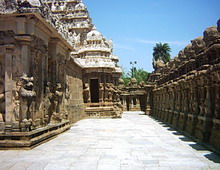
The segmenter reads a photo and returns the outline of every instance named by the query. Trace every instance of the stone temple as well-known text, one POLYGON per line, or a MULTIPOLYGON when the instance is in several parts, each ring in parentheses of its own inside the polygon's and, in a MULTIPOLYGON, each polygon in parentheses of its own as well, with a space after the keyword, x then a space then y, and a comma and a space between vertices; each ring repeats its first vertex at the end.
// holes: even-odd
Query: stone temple
POLYGON ((0 147, 28 147, 33 146, 38 143, 69 128, 71 124, 87 116, 106 117, 120 117, 122 110, 122 106, 119 101, 119 91, 117 87, 119 78, 122 72, 118 66, 117 68, 118 57, 112 54, 113 50, 113 42, 103 37, 92 23, 87 9, 83 3, 79 0, 61 1, 63 0, 53 1, 48 0, 42 1, 33 0, 31 1, 22 1, 7 0, 1 1, 0 8, 0 62, 1 72, 0 76, 1 80, 0 89, 0 139, 0 147))
POLYGON ((142 110, 147 114, 163 121, 194 139, 205 144, 220 153, 220 19, 216 26, 211 26, 205 30, 203 36, 193 39, 176 57, 166 64, 159 60, 153 62, 154 70, 151 74, 147 84, 143 83, 137 84, 136 79, 131 79, 129 85, 125 86, 123 81, 120 77, 123 71, 117 66, 118 57, 113 54, 113 40, 108 40, 100 33, 92 22, 87 9, 81 0, 0 0, 0 148, 30 148, 70 128, 72 124, 79 120, 87 117, 114 118, 120 118, 123 110, 142 110))

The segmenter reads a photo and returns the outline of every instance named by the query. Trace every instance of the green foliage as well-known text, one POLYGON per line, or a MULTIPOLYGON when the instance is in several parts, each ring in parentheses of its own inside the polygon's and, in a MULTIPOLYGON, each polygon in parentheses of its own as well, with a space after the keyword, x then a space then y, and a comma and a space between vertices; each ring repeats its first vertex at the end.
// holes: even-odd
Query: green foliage
POLYGON ((130 71, 127 73, 126 74, 123 70, 123 73, 121 77, 124 81, 126 86, 127 86, 130 81, 130 80, 132 77, 136 78, 138 84, 142 81, 144 81, 146 83, 149 77, 149 73, 146 71, 142 69, 136 69, 136 67, 132 67, 130 71))
POLYGON ((144 81, 146 83, 149 77, 149 73, 145 71, 142 69, 135 69, 134 76, 134 78, 136 78, 138 84, 142 81, 144 81))
POLYGON ((156 45, 153 49, 153 57, 155 61, 160 60, 161 60, 165 63, 169 62, 171 58, 170 51, 171 53, 171 49, 168 43, 161 44, 163 43, 160 42, 158 43, 156 43, 156 45))

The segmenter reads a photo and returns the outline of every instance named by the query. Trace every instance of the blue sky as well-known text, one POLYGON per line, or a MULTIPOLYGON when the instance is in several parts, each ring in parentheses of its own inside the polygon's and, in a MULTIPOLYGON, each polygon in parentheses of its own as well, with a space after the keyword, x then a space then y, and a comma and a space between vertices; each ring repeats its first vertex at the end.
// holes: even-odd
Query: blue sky
POLYGON ((171 54, 172 58, 177 55, 180 50, 190 43, 190 40, 203 35, 203 31, 208 27, 212 25, 216 25, 217 21, 220 17, 220 0, 83 0, 83 2, 87 7, 91 17, 99 32, 108 39, 112 39, 114 44, 114 54, 119 56, 119 65, 123 67, 127 71, 131 68, 130 61, 137 61, 136 67, 141 68, 150 72, 153 70, 152 65, 152 58, 153 48, 157 42, 169 43, 172 50, 171 54))

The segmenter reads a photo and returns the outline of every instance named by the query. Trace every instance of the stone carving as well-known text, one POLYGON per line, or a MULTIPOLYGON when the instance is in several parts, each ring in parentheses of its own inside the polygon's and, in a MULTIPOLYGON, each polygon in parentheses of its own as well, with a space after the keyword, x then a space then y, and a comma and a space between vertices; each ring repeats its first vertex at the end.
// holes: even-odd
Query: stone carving
POLYGON ((108 101, 111 102, 112 102, 113 98, 113 93, 114 89, 113 88, 113 84, 111 83, 109 83, 108 88, 109 86, 108 91, 108 101))
POLYGON ((107 102, 108 102, 109 96, 109 90, 110 86, 109 88, 109 83, 106 83, 104 87, 105 93, 104 91, 105 95, 104 93, 105 98, 104 101, 107 102))
POLYGON ((163 61, 161 60, 156 60, 158 61, 153 60, 153 67, 155 70, 156 71, 165 67, 165 65, 163 61))
POLYGON ((194 51, 192 46, 193 46, 191 43, 187 45, 184 49, 184 53, 187 59, 189 59, 193 57, 194 57, 194 55, 195 51, 194 51))
POLYGON ((49 123, 50 119, 50 118, 52 115, 52 109, 53 97, 53 93, 51 92, 52 88, 52 86, 50 82, 47 82, 45 90, 44 103, 44 123, 47 124, 49 123))
POLYGON ((14 108, 13 113, 14 113, 13 117, 13 121, 20 121, 20 118, 21 114, 20 116, 21 109, 20 111, 21 105, 20 100, 21 96, 20 98, 20 93, 22 85, 21 81, 20 80, 16 82, 16 86, 14 90, 13 88, 13 110, 14 108))
POLYGON ((199 37, 191 41, 193 50, 195 51, 195 54, 197 54, 203 51, 205 47, 205 44, 203 40, 203 37, 199 37))
POLYGON ((16 4, 15 0, 1 0, 0 3, 0 14, 13 13, 16 11, 16 4))
POLYGON ((218 32, 217 27, 213 26, 212 26, 208 28, 204 31, 203 36, 204 34, 203 40, 205 43, 207 47, 208 47, 217 42, 219 42, 220 37, 220 33, 218 32))
POLYGON ((61 83, 57 83, 56 86, 54 96, 54 108, 51 118, 51 123, 61 122, 60 121, 62 120, 62 116, 63 116, 61 112, 61 105, 63 97, 63 94, 62 87, 61 83))
POLYGON ((33 77, 28 77, 25 73, 21 78, 21 82, 22 82, 20 90, 20 95, 21 115, 22 123, 21 125, 22 131, 29 131, 32 123, 32 115, 34 112, 34 108, 33 104, 36 96, 36 92, 34 91, 33 90, 33 77))
POLYGON ((84 86, 83 94, 84 102, 85 103, 89 103, 91 101, 90 92, 89 84, 87 82, 84 86))
POLYGON ((70 113, 69 106, 70 92, 70 88, 68 84, 68 80, 67 83, 65 86, 65 91, 64 106, 64 112, 63 119, 67 119, 68 117, 69 111, 70 113))
POLYGON ((5 95, 4 90, 5 92, 4 87, 4 81, 0 76, 0 122, 4 122, 5 120, 4 116, 5 114, 5 95))
POLYGON ((99 83, 99 102, 103 102, 104 96, 104 87, 103 83, 99 83))
POLYGON ((137 82, 136 78, 131 78, 129 84, 127 84, 131 87, 137 87, 138 85, 137 86, 137 82))

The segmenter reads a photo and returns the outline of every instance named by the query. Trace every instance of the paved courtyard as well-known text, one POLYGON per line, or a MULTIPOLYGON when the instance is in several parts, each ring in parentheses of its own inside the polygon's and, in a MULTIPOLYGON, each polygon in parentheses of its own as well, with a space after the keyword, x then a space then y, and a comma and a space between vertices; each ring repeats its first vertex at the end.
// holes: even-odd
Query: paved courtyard
POLYGON ((140 112, 124 112, 122 119, 85 119, 78 122, 69 130, 54 139, 31 150, 26 150, 0 151, 0 169, 15 169, 21 170, 25 169, 32 170, 39 170, 43 169, 48 170, 60 170, 64 169, 81 170, 123 170, 162 169, 220 169, 220 157, 207 150, 198 144, 191 141, 174 130, 148 116, 144 115, 140 112))

